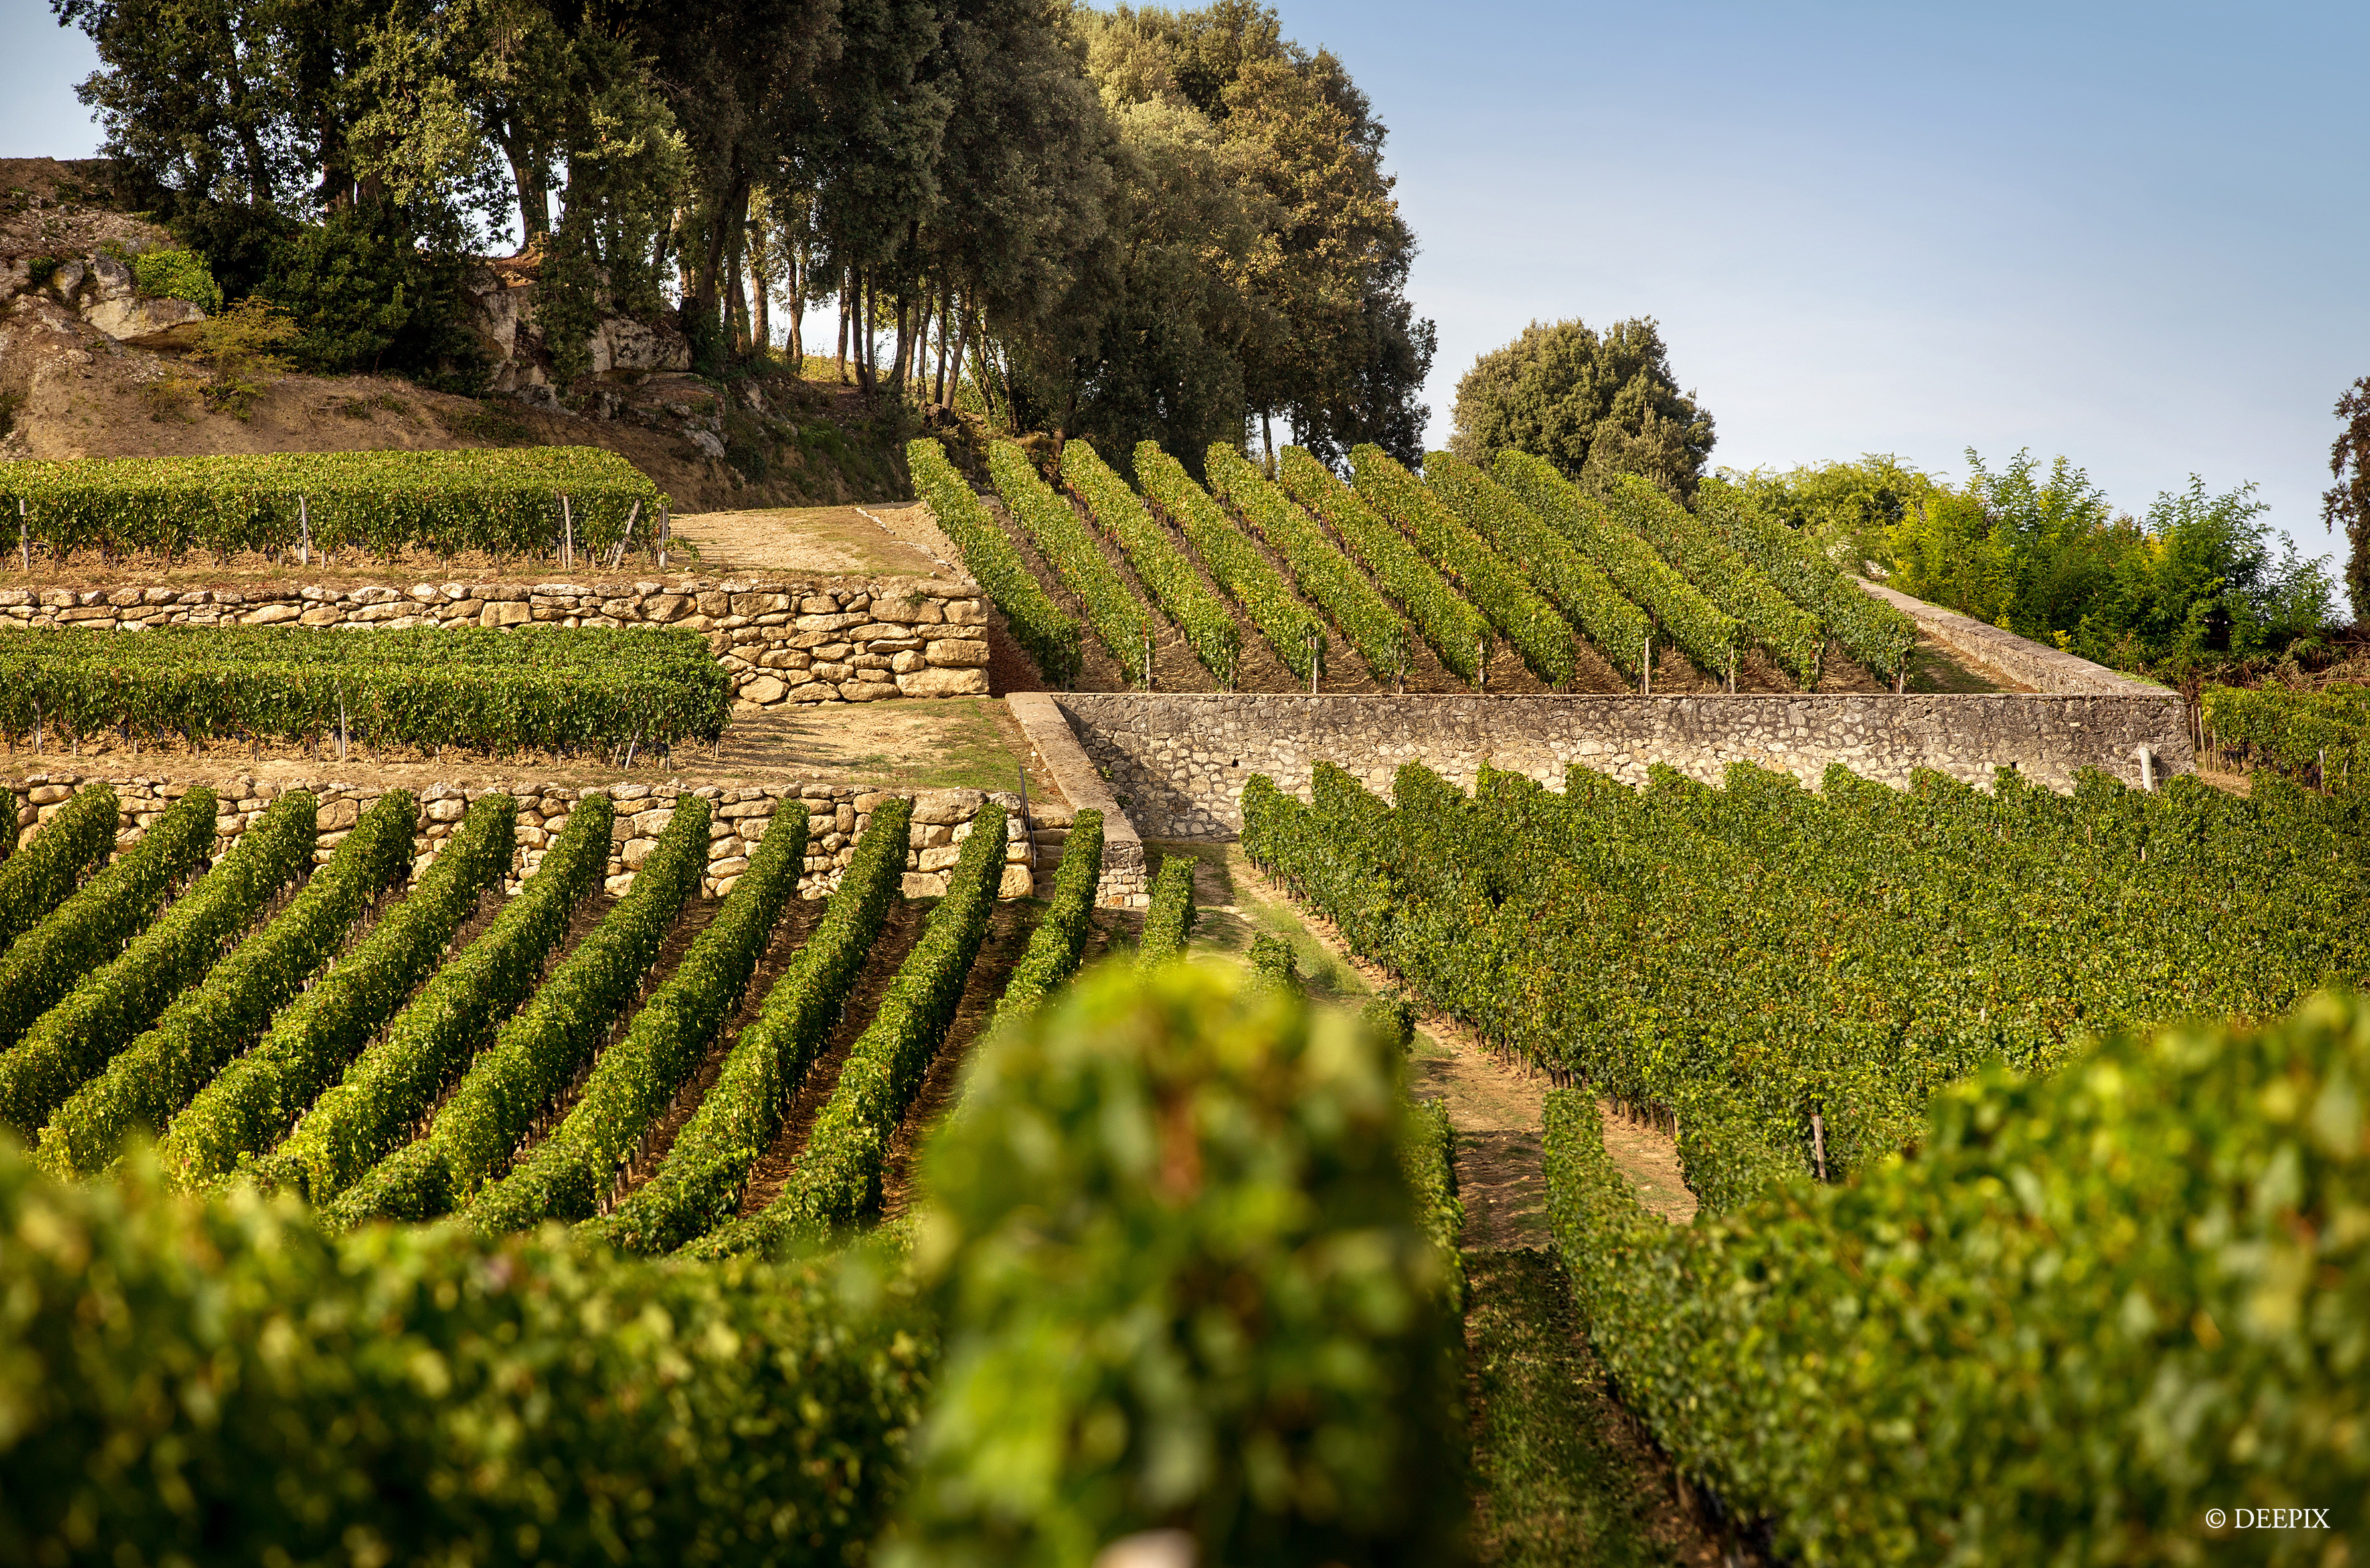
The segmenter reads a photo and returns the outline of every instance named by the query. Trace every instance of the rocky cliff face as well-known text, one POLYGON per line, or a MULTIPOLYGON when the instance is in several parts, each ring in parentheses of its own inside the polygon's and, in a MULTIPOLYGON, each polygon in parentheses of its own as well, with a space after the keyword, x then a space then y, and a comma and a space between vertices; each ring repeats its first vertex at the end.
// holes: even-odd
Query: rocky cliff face
MULTIPOLYGON (((530 255, 474 262, 464 279, 477 315, 473 323, 495 364, 491 391, 514 394, 533 388, 556 388, 549 349, 535 315, 535 303, 539 258, 530 255)), ((603 316, 588 341, 593 376, 604 381, 631 383, 654 373, 687 372, 691 367, 690 344, 672 324, 619 315, 603 316)))

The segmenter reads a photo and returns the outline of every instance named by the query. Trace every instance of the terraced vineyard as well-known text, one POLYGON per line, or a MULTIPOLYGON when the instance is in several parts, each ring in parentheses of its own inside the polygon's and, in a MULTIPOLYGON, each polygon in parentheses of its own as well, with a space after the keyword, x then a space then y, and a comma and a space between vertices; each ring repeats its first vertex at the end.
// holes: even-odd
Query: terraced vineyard
POLYGON ((1140 492, 1081 440, 1064 443, 1053 485, 1018 443, 996 441, 988 464, 1001 507, 991 512, 963 488, 934 441, 913 443, 915 480, 1020 642, 1056 687, 1429 692, 1881 690, 1899 681, 1916 627, 1723 486, 1697 517, 1640 483, 1626 481, 1600 500, 1536 461, 1502 453, 1490 473, 1435 452, 1420 477, 1371 447, 1356 452, 1356 484, 1346 484, 1297 447, 1283 449, 1279 485, 1229 447, 1210 449, 1207 488, 1150 442, 1132 455, 1140 492), (1092 628, 1095 644, 1072 656, 1064 626, 1092 628))
MULTIPOLYGON (((144 1138, 168 1185, 200 1192, 244 1180, 304 1197, 332 1228, 457 1215, 491 1235, 562 1220, 629 1253, 671 1252, 697 1242, 709 1256, 842 1230, 879 1212, 892 1145, 972 985, 1006 863, 1007 819, 992 802, 977 816, 910 952, 879 941, 898 909, 911 830, 907 801, 892 797, 875 809, 837 890, 820 910, 794 910, 809 828, 800 806, 778 813, 720 907, 696 900, 710 836, 707 802, 686 793, 622 898, 598 896, 613 830, 607 797, 590 794, 514 898, 499 892, 515 852, 512 801, 481 796, 434 862, 403 892, 419 803, 390 790, 308 877, 317 808, 309 794, 286 794, 208 870, 216 797, 196 789, 117 854, 114 792, 90 785, 0 867, 0 911, 15 928, 0 1017, 0 1119, 42 1169, 69 1179, 105 1175, 144 1138), (791 1103, 817 1091, 824 1107, 787 1150, 792 1175, 764 1205, 746 1200, 758 1157, 777 1146, 791 1103), (869 1018, 845 1053, 825 1048, 859 992, 869 1018)), ((1038 940, 1005 921, 1027 1009, 1068 977, 1087 944, 1100 856, 1099 818, 1087 812, 1068 837, 1038 940)), ((997 986, 1010 962, 977 979, 997 986)))

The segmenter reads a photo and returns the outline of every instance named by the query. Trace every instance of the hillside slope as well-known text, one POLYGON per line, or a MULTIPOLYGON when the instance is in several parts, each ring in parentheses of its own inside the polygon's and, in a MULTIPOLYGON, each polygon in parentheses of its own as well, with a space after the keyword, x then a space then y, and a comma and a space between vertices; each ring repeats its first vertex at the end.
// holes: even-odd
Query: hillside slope
POLYGON ((123 322, 103 307, 131 294, 119 266, 102 265, 111 251, 133 255, 175 244, 166 229, 110 203, 101 160, 0 159, 0 460, 545 444, 592 445, 620 452, 671 495, 680 511, 900 498, 909 493, 900 449, 907 418, 897 406, 870 405, 856 389, 802 381, 788 369, 724 383, 670 371, 607 379, 576 413, 538 387, 523 397, 473 398, 431 391, 394 376, 292 374, 274 379, 246 418, 206 407, 190 384, 201 373, 190 359, 190 327, 123 322), (100 330, 94 318, 125 332, 125 340, 100 330))

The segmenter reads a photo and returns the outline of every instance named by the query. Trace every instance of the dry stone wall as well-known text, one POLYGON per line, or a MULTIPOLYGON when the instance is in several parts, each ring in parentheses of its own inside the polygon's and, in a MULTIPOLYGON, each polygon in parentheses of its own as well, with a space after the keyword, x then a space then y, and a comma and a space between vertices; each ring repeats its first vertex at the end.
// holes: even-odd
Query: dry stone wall
MULTIPOLYGON (((535 869, 583 796, 605 792, 616 807, 606 891, 624 893, 674 813, 678 785, 622 784, 593 791, 524 782, 500 785, 434 784, 420 791, 420 819, 416 830, 414 875, 429 866, 472 802, 490 793, 511 794, 518 800, 518 857, 505 887, 512 894, 535 869)), ((896 794, 866 786, 811 783, 782 786, 700 787, 688 792, 711 802, 710 841, 701 896, 719 898, 731 891, 777 812, 788 803, 804 803, 810 815, 810 835, 800 896, 821 898, 835 887, 876 806, 896 794)), ((938 897, 983 804, 993 799, 1007 808, 1006 867, 998 896, 1015 898, 1031 894, 1030 846, 1020 824, 1018 795, 963 789, 915 792, 903 893, 908 897, 938 897)), ((310 788, 321 801, 316 862, 326 861, 384 788, 328 782, 275 784, 240 777, 221 787, 216 854, 225 850, 285 789, 310 788)), ((193 786, 188 783, 148 777, 93 777, 53 773, 29 775, 16 783, 19 826, 29 837, 84 784, 105 781, 118 792, 124 833, 144 830, 193 786)))
POLYGON ((2076 771, 2096 767, 2134 784, 2193 767, 2193 753, 2179 694, 2167 692, 2132 695, 1702 694, 1679 697, 1551 695, 1398 697, 1388 695, 1062 693, 1051 696, 1088 761, 1145 839, 1227 839, 1240 832, 1239 791, 1258 773, 1306 797, 1314 763, 1329 760, 1386 793, 1399 764, 1417 761, 1469 787, 1483 762, 1559 786, 1567 764, 1581 763, 1637 784, 1657 762, 1715 784, 1730 761, 1747 761, 1816 783, 1831 763, 1897 786, 1922 767, 1982 785, 2003 765, 2054 788, 2070 788, 2076 771))
POLYGON ((741 580, 685 578, 662 580, 515 583, 420 583, 408 587, 351 585, 187 589, 162 587, 0 589, 0 625, 129 629, 166 625, 286 624, 316 627, 510 626, 532 624, 613 628, 669 626, 701 633, 732 678, 737 699, 753 705, 979 695, 988 692, 986 612, 977 586, 955 579, 906 578, 741 580))

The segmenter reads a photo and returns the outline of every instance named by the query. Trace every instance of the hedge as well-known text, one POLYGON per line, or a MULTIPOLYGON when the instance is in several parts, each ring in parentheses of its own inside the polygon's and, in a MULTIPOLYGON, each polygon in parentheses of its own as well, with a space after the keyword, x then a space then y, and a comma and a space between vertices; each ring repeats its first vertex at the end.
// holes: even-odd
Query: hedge
POLYGON ((1532 586, 1521 570, 1484 543, 1411 473, 1375 445, 1361 444, 1352 453, 1359 491, 1408 531, 1426 555, 1451 578, 1521 654, 1526 666, 1542 681, 1558 687, 1570 680, 1574 669, 1573 628, 1532 586))
POLYGON ((23 514, 29 540, 64 562, 75 549, 97 548, 109 555, 145 551, 170 560, 201 549, 222 559, 245 551, 295 555, 308 537, 313 551, 366 550, 385 560, 414 547, 445 556, 479 550, 500 557, 556 556, 563 537, 563 495, 578 550, 605 553, 623 541, 630 521, 636 552, 654 547, 666 496, 621 455, 593 447, 539 447, 485 451, 377 451, 155 458, 25 460, 0 470, 0 512, 23 514))
POLYGON ((20 845, 0 867, 0 950, 14 943, 69 896, 86 875, 106 862, 116 843, 120 809, 115 791, 104 784, 85 785, 44 822, 29 845, 20 845))
POLYGON ((1583 494, 1543 459, 1510 449, 1497 453, 1492 473, 1499 483, 1597 564, 1621 590, 1651 614, 1666 639, 1705 671, 1724 677, 1732 675, 1741 631, 1734 620, 1702 593, 1639 535, 1611 520, 1599 503, 1583 494))
POLYGON ((1916 624, 1909 615, 1875 597, 1801 534, 1756 505, 1740 489, 1715 478, 1699 485, 1696 500, 1697 515, 1741 555, 1754 564, 1788 597, 1818 618, 1847 655, 1879 677, 1899 680, 1917 637, 1916 624))
POLYGON ((1651 645, 1651 621, 1594 563, 1479 469, 1444 451, 1425 456, 1425 481, 1459 517, 1492 548, 1517 567, 1570 616, 1573 623, 1618 670, 1635 680, 1641 675, 1651 645))
POLYGON ((1133 453, 1137 478, 1145 495, 1180 529, 1214 582, 1239 603, 1287 669, 1301 680, 1314 681, 1324 666, 1325 633, 1322 621, 1303 603, 1283 577, 1179 464, 1154 441, 1141 441, 1133 453))
POLYGON ((991 1022, 991 1028, 1027 1015, 1045 1004, 1075 975, 1091 931, 1104 845, 1103 817, 1099 811, 1088 809, 1077 812, 1063 849, 1051 898, 1021 956, 1008 977, 991 1022))
POLYGON ((51 629, 0 630, 0 728, 14 738, 44 727, 81 737, 117 727, 149 739, 266 738, 309 745, 334 744, 341 732, 355 739, 431 749, 451 744, 488 750, 661 748, 719 738, 731 711, 730 679, 696 634, 673 629, 615 630, 540 626, 353 632, 328 628, 167 626, 132 632, 51 629))
POLYGON ((1052 1005, 988 1041, 968 1080, 964 1105, 925 1150, 924 1268, 948 1336, 900 1522, 877 1556, 885 1568, 1086 1564, 1110 1542, 1141 1530, 1183 1529, 1199 1561, 1238 1568, 1329 1563, 1425 1565, 1463 1560, 1458 1344, 1443 1265, 1399 1163, 1407 1116, 1395 1062, 1345 1014, 1277 991, 1251 992, 1217 967, 1168 966, 1146 977, 1105 964, 1052 1005))
POLYGON ((1401 1146, 1401 1166, 1409 1188, 1416 1197, 1418 1218, 1439 1257, 1446 1282, 1446 1302, 1452 1311, 1462 1314, 1466 1304, 1466 1282, 1461 1241, 1466 1214, 1457 1188, 1454 1166, 1455 1134, 1444 1099, 1416 1102, 1411 1105, 1408 1130, 1401 1146))
POLYGON ((73 1092, 99 1071, 123 1046, 146 1030, 182 990, 200 980, 278 893, 312 865, 316 838, 316 802, 309 793, 291 791, 276 799, 218 862, 109 964, 84 975, 63 1000, 37 1020, 15 1047, 0 1056, 0 1123, 29 1139, 73 1092))
POLYGON ((113 961, 211 853, 215 841, 216 797, 213 790, 199 785, 158 817, 132 846, 98 872, 0 956, 0 1051, 17 1044, 30 1026, 86 976, 113 961))
POLYGON ((279 915, 213 967, 201 985, 167 1007, 154 1025, 112 1059, 103 1072, 70 1095, 43 1127, 34 1156, 42 1168, 58 1176, 96 1174, 115 1160, 124 1140, 138 1132, 160 1133, 197 1091, 264 1033, 277 1011, 293 998, 339 948, 382 892, 399 882, 408 868, 418 801, 408 791, 389 790, 364 814, 336 852, 279 915))
POLYGON ((1280 468, 1283 488, 1298 503, 1329 522, 1385 592, 1399 605, 1445 667, 1469 684, 1478 684, 1487 659, 1490 624, 1456 592, 1393 525, 1376 514, 1368 502, 1304 449, 1289 445, 1282 451, 1280 468))
POLYGON ((547 957, 559 947, 581 904, 602 887, 611 847, 614 807, 605 794, 582 795, 535 872, 477 941, 438 970, 416 998, 346 1070, 341 1082, 324 1091, 276 1150, 246 1168, 260 1185, 289 1188, 316 1203, 327 1203, 408 1139, 410 1130, 534 989, 547 957))
POLYGON ((1412 634, 1405 620, 1327 537, 1324 530, 1239 452, 1225 443, 1213 443, 1205 456, 1212 490, 1248 521, 1287 563, 1303 593, 1325 613, 1378 679, 1403 686, 1412 634))
POLYGON ((917 493, 962 556, 966 568, 1001 612, 1015 638, 1034 661, 1045 680, 1057 689, 1067 689, 1076 679, 1080 667, 1083 631, 1078 623, 1052 601, 1004 530, 996 524, 948 460, 939 441, 924 436, 907 443, 908 468, 917 493))
POLYGON ((1060 461, 1063 477, 1099 525, 1114 537, 1137 578, 1184 638, 1206 670, 1225 690, 1234 687, 1239 669, 1239 629, 1222 601, 1204 584, 1187 554, 1148 513, 1127 484, 1082 439, 1064 441, 1060 461))
POLYGON ((619 1040, 599 1054, 576 1104, 562 1121, 508 1174, 478 1191, 466 1209, 469 1219, 489 1235, 527 1229, 547 1219, 576 1221, 592 1216, 609 1194, 621 1168, 657 1123, 735 1009, 784 910, 797 895, 810 832, 806 807, 786 801, 776 810, 746 870, 667 981, 652 993, 619 1040))
POLYGON ((515 854, 516 802, 509 795, 491 795, 480 798, 409 892, 295 1001, 280 1012, 257 1047, 224 1066, 174 1120, 156 1154, 169 1184, 186 1189, 226 1175, 240 1158, 271 1148, 328 1083, 400 1009, 416 987, 438 967, 454 934, 489 887, 499 887, 515 854))
POLYGON ((1007 508, 1022 523, 1048 565, 1086 611, 1089 624, 1131 682, 1148 685, 1153 630, 1151 615, 1104 555, 1099 543, 1069 502, 1048 486, 1025 451, 1015 442, 998 440, 989 445, 989 467, 993 481, 1007 508))
POLYGON ((960 1004, 995 903, 1003 868, 1007 821, 1001 806, 984 804, 948 877, 948 892, 931 911, 924 933, 890 982, 868 1027, 853 1045, 779 1195, 764 1209, 716 1230, 685 1249, 691 1256, 714 1258, 747 1251, 776 1251, 794 1238, 814 1238, 856 1224, 879 1207, 889 1148, 960 1004))
POLYGON ((899 899, 909 841, 911 800, 892 796, 876 807, 819 924, 770 990, 757 1017, 740 1033, 714 1084, 685 1126, 656 1173, 608 1215, 583 1226, 585 1235, 622 1251, 651 1254, 673 1250, 737 1215, 751 1171, 779 1133, 782 1117, 835 1025, 890 909, 899 899))
POLYGON ((149 1182, 60 1186, 0 1147, 0 1254, 8 1260, 0 1335, 0 1560, 14 1563, 115 1562, 779 1564, 854 1562, 891 1505, 935 1350, 937 1328, 893 1276, 851 1265, 775 1267, 743 1262, 701 1270, 605 1260, 532 1237, 489 1242, 459 1228, 382 1228, 336 1240, 322 1234, 293 1204, 237 1189, 202 1202, 165 1196, 149 1182))
POLYGON ((1679 506, 1650 480, 1632 475, 1618 476, 1606 491, 1606 509, 1616 521, 1639 535, 1759 644, 1778 665, 1806 688, 1816 686, 1827 634, 1818 617, 1792 602, 1757 567, 1721 541, 1708 526, 1679 506))
POLYGON ((1151 968, 1182 956, 1196 916, 1192 887, 1197 861, 1192 855, 1166 855, 1155 878, 1142 929, 1136 963, 1139 968, 1151 968))
POLYGON ((1546 1116, 1550 1214, 1593 1348, 1682 1473, 1713 1489, 1733 1514, 1768 1520, 1775 1554, 1805 1564, 2329 1561, 2370 1541, 2358 1501, 2370 1492, 2370 1380, 2364 1376, 2363 1329, 2370 1315, 2370 1148, 2360 1086, 2370 1080, 2370 1014, 2357 997, 2317 996, 2271 1028, 2184 1027, 2148 1040, 2121 1036, 2042 1080, 1993 1071, 1937 1097, 1912 1151, 1840 1186, 1793 1181, 1724 1218, 1674 1228, 1645 1213, 1605 1151, 1593 1095, 1551 1093, 1546 1116), (2244 1510, 2325 1509, 2323 1529, 2246 1531, 2244 1510))
POLYGON ((696 892, 707 864, 710 807, 696 795, 679 794, 672 818, 627 892, 553 971, 527 1005, 502 1028, 437 1112, 428 1134, 381 1160, 321 1210, 326 1223, 341 1230, 376 1219, 425 1219, 449 1213, 508 1166, 514 1151, 631 1002, 685 901, 696 892))

